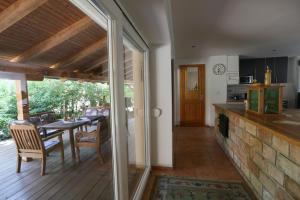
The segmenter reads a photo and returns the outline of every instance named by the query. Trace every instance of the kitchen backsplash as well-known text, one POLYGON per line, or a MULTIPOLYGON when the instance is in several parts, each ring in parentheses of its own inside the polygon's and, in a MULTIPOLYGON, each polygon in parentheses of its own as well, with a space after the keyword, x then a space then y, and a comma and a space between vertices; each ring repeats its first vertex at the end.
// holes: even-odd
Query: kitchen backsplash
POLYGON ((245 97, 245 93, 246 95, 249 86, 247 85, 228 85, 227 88, 227 100, 231 101, 234 100, 243 100, 245 97))

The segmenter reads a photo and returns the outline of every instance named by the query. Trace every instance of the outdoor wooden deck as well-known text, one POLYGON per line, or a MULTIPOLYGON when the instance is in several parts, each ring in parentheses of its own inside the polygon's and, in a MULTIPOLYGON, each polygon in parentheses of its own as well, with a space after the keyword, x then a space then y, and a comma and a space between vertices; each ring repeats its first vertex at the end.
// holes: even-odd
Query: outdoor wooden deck
MULTIPOLYGON (((65 160, 64 164, 61 161, 59 152, 52 152, 47 159, 46 176, 40 176, 40 160, 34 160, 30 162, 22 162, 21 174, 16 173, 16 158, 15 145, 12 139, 0 143, 0 199, 74 199, 113 199, 111 154, 109 141, 103 148, 103 152, 105 163, 101 165, 98 162, 95 151, 87 148, 81 150, 81 163, 78 163, 72 159, 68 138, 68 134, 64 134, 65 160)), ((136 183, 139 179, 140 173, 134 170, 130 170, 129 179, 129 187, 130 191, 134 190, 136 183)))

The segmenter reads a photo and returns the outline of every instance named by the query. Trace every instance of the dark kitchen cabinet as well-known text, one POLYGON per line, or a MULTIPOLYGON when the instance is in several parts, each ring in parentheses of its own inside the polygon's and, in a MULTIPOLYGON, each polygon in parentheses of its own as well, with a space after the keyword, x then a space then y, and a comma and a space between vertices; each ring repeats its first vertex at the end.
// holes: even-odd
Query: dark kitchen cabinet
POLYGON ((240 59, 239 68, 239 72, 240 76, 253 76, 259 83, 263 83, 264 81, 264 75, 266 67, 266 65, 268 65, 272 71, 272 83, 286 83, 287 81, 288 60, 288 57, 272 57, 270 58, 262 58, 244 59, 240 59))

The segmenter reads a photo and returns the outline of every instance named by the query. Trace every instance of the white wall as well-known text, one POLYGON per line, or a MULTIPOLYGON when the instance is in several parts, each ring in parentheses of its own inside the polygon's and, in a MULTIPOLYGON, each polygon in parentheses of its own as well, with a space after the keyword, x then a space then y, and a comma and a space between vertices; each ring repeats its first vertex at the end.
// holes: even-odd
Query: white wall
POLYGON ((205 64, 206 79, 205 84, 206 86, 205 91, 206 95, 205 100, 205 124, 209 126, 214 126, 214 120, 215 114, 213 104, 216 103, 226 103, 227 93, 227 82, 226 80, 227 74, 221 75, 214 75, 212 70, 214 65, 220 63, 224 64, 227 69, 227 56, 224 55, 220 56, 213 56, 204 58, 192 59, 175 59, 175 70, 177 71, 177 75, 174 79, 174 95, 175 97, 174 102, 175 106, 174 110, 175 116, 175 124, 179 124, 180 120, 180 84, 179 80, 180 75, 179 66, 189 64, 205 64))
POLYGON ((172 95, 171 72, 171 45, 163 45, 159 46, 152 46, 150 49, 150 92, 151 108, 157 108, 161 109, 161 116, 151 118, 151 149, 152 165, 154 166, 173 167, 172 159, 173 161, 172 154, 173 150, 172 143, 173 138, 172 133, 172 95))

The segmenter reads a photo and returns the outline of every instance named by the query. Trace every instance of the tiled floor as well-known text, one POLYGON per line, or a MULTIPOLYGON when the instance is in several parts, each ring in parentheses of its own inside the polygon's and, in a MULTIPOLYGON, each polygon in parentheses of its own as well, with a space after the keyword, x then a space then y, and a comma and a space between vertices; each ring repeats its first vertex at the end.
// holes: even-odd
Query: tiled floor
POLYGON ((203 179, 216 180, 225 180, 242 181, 242 178, 237 171, 218 144, 215 138, 214 129, 206 127, 174 127, 175 147, 175 168, 171 170, 161 169, 156 169, 151 172, 151 175, 146 188, 143 199, 149 199, 154 183, 154 179, 155 175, 165 174, 168 175, 188 177, 195 177, 203 179))

